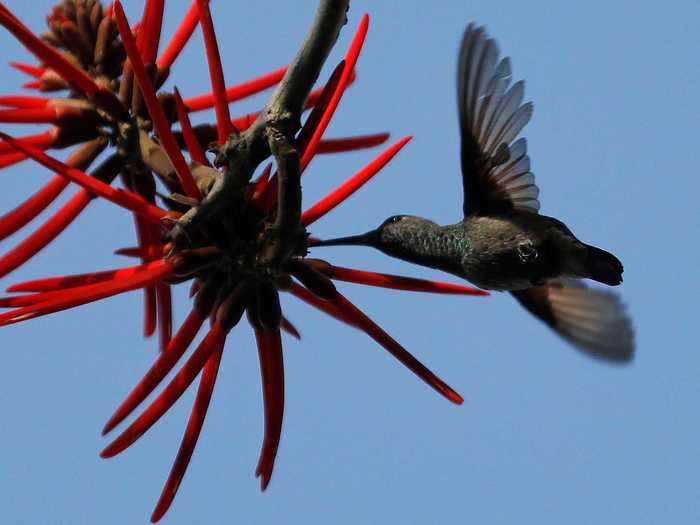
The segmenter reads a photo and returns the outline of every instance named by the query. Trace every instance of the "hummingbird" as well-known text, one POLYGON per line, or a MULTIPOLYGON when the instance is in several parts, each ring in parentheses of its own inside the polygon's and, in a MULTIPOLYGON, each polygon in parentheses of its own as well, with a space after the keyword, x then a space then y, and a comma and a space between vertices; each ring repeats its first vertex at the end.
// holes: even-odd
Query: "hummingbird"
POLYGON ((539 191, 532 171, 525 138, 517 138, 532 116, 532 102, 523 103, 524 84, 522 80, 512 84, 511 63, 508 57, 500 59, 497 42, 488 36, 485 29, 472 23, 465 29, 459 53, 457 84, 458 114, 461 137, 461 167, 464 196, 463 219, 456 223, 443 226, 425 218, 409 215, 396 215, 388 218, 377 228, 363 234, 318 241, 313 246, 358 245, 372 247, 392 257, 443 271, 467 280, 483 289, 510 292, 523 307, 578 349, 595 358, 620 363, 631 361, 634 354, 634 334, 631 322, 619 297, 607 290, 588 286, 584 280, 588 279, 615 287, 622 282, 623 264, 613 254, 580 241, 564 223, 557 219, 540 214, 539 191))

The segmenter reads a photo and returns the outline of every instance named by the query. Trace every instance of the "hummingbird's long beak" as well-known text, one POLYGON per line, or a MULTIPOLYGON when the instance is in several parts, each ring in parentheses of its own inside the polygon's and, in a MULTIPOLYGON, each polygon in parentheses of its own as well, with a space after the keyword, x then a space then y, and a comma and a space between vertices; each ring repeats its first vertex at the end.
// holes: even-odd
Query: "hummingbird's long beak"
POLYGON ((315 241, 313 246, 348 246, 355 245, 377 247, 379 240, 379 234, 378 230, 373 230, 363 234, 332 239, 315 241))

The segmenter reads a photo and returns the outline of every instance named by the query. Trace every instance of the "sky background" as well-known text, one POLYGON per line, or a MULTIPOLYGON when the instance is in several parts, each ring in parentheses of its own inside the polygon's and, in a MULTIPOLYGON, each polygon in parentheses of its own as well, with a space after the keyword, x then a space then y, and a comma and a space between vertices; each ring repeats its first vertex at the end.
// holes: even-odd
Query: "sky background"
MULTIPOLYGON (((312 229, 322 237, 364 232, 394 213, 417 214, 445 224, 460 219, 462 199, 455 97, 457 46, 468 21, 483 23, 513 62, 515 79, 526 78, 526 99, 535 102, 534 118, 524 131, 541 193, 542 213, 563 219, 579 238, 614 252, 625 264, 624 284, 619 288, 637 328, 637 357, 630 366, 609 366, 581 355, 530 316, 504 293, 487 298, 434 296, 341 285, 340 289, 467 399, 460 408, 444 400, 363 335, 285 296, 284 309, 304 334, 302 343, 285 337, 286 403, 283 437, 272 482, 264 494, 253 476, 262 436, 262 407, 258 360, 251 331, 242 325, 230 339, 204 431, 178 496, 163 524, 264 523, 410 524, 443 523, 691 524, 700 522, 700 347, 697 336, 700 251, 698 232, 700 81, 697 2, 608 1, 564 2, 467 1, 353 1, 348 22, 322 76, 342 57, 363 12, 369 9, 372 20, 356 83, 347 93, 326 136, 391 131, 394 140, 411 133, 416 137, 379 177, 312 229)), ((108 441, 99 434, 105 420, 154 360, 157 342, 141 338, 141 293, 133 293, 0 331, 2 362, 0 454, 0 505, 4 524, 146 524, 176 454, 193 399, 194 388, 140 441, 119 457, 104 461, 97 456, 108 441)), ((288 64, 310 24, 317 2, 215 2, 211 3, 229 85, 288 64)), ((112 255, 113 249, 135 244, 131 217, 104 202, 94 202, 73 226, 38 257, 3 280, 2 287, 28 278, 109 268, 131 263, 112 255)), ((307 206, 366 164, 378 151, 316 159, 303 182, 307 206)), ((328 248, 316 254, 344 266, 450 280, 447 276, 391 259, 369 249, 328 248)), ((199 31, 170 76, 186 97, 210 90, 199 31)), ((9 210, 51 176, 30 162, 3 172, 0 210, 9 210)), ((43 17, 53 2, 8 0, 6 4, 35 30, 44 29, 43 17)), ((4 59, 32 60, 3 29, 0 42, 4 59)), ((165 42, 190 2, 168 0, 165 42)), ((25 77, 7 68, 0 78, 0 93, 14 93, 25 77)), ((260 108, 268 94, 231 106, 234 115, 260 108)), ((176 320, 181 320, 188 309, 185 289, 177 291, 176 320)), ((0 244, 3 253, 37 226, 37 222, 0 244)), ((131 22, 138 17, 141 1, 126 1, 131 22)))

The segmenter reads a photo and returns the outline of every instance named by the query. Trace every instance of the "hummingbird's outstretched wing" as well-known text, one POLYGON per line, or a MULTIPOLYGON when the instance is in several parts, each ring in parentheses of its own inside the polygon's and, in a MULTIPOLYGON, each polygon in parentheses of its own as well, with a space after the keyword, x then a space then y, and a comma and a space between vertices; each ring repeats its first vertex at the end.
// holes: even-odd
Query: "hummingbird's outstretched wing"
POLYGON ((622 363, 632 360, 634 353, 634 334, 631 322, 625 311, 625 307, 616 294, 605 290, 589 288, 580 280, 570 279, 551 280, 547 285, 511 292, 516 299, 529 311, 548 325, 577 348, 591 356, 609 361, 622 363))
POLYGON ((513 142, 532 116, 533 103, 522 104, 524 92, 524 81, 519 81, 511 86, 511 66, 509 57, 499 60, 499 51, 495 40, 487 37, 484 27, 477 27, 471 22, 464 33, 459 55, 458 72, 458 103, 461 138, 461 158, 464 192, 464 215, 502 213, 515 209, 535 212, 539 211, 538 190, 531 172, 526 140, 522 138, 513 142))

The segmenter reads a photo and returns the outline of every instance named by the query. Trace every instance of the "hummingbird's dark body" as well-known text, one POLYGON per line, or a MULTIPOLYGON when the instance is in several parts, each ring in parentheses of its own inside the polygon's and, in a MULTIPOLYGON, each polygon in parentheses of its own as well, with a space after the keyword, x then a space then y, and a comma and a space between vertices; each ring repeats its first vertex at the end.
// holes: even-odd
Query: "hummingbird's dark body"
POLYGON ((470 24, 465 33, 460 52, 458 79, 458 97, 462 147, 461 155, 464 191, 464 219, 456 224, 441 226, 427 219, 405 215, 390 217, 378 228, 365 234, 319 242, 321 246, 353 244, 371 246, 393 257, 444 271, 468 280, 481 288, 511 292, 522 305, 579 348, 595 356, 615 361, 627 361, 633 357, 634 344, 631 324, 617 296, 601 290, 587 288, 580 279, 588 278, 612 286, 622 283, 623 265, 613 254, 582 242, 559 220, 539 214, 539 190, 534 182, 525 139, 514 140, 531 117, 532 103, 522 104, 524 85, 521 80, 509 87, 511 79, 510 62, 507 57, 499 62, 496 42, 486 37, 485 31, 470 24))
MULTIPOLYGON (((560 277, 589 278, 614 286, 621 282, 622 265, 612 254, 580 242, 563 223, 551 217, 525 212, 512 212, 506 215, 488 216, 471 216, 455 224, 442 226, 423 218, 405 215, 392 217, 377 233, 371 232, 363 238, 358 237, 362 244, 371 245, 394 257, 447 272, 466 279, 484 289, 503 291, 515 291, 543 285, 550 279, 560 277)), ((335 240, 348 244, 350 238, 335 240)), ((334 243, 326 240, 325 245, 334 243)))

